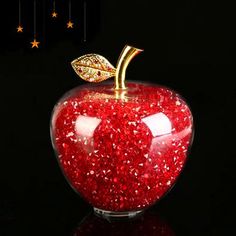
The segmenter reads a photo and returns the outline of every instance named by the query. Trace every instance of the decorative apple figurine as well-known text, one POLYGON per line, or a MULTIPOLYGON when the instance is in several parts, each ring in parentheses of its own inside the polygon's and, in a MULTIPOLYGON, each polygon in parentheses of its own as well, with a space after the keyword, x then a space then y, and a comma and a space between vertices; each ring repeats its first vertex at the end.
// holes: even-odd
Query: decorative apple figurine
POLYGON ((193 127, 193 121, 190 109, 184 100, 175 92, 165 87, 157 85, 133 82, 125 82, 125 71, 132 58, 143 50, 129 46, 125 46, 118 61, 116 70, 103 56, 95 54, 88 54, 73 61, 72 66, 78 75, 83 79, 90 82, 99 82, 115 76, 115 84, 106 82, 80 86, 66 93, 59 101, 54 108, 51 121, 51 132, 52 142, 57 155, 60 166, 71 186, 86 200, 93 206, 96 213, 106 217, 130 217, 135 216, 156 202, 172 187, 182 170, 187 158, 187 154, 192 141, 193 127))

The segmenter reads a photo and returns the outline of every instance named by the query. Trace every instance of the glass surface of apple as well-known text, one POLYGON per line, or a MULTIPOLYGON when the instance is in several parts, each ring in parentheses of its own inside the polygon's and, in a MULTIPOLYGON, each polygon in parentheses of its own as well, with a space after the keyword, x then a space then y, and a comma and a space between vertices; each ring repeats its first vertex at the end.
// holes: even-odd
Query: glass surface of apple
POLYGON ((80 77, 91 82, 100 82, 115 75, 115 84, 107 82, 89 84, 77 87, 64 95, 54 107, 51 120, 51 135, 53 146, 56 152, 61 169, 74 190, 94 207, 95 212, 105 217, 131 217, 137 215, 163 197, 176 181, 184 166, 193 137, 193 119, 189 107, 182 97, 174 91, 163 86, 145 83, 133 82, 125 82, 125 70, 131 59, 142 51, 127 45, 122 52, 115 69, 103 56, 95 54, 88 54, 73 61, 72 66, 80 77))

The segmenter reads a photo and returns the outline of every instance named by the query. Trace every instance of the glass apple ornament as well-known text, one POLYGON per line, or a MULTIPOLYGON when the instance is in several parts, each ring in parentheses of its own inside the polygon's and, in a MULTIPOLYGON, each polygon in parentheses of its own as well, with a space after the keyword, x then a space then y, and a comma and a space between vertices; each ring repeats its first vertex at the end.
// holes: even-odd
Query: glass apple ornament
POLYGON ((188 151, 191 145, 193 134, 193 119, 189 107, 180 95, 168 88, 162 86, 144 83, 130 82, 125 82, 125 71, 132 58, 143 50, 126 45, 119 58, 116 69, 103 57, 96 54, 88 54, 73 61, 72 66, 78 75, 85 80, 91 82, 99 82, 115 76, 115 83, 96 83, 75 88, 64 95, 54 107, 51 120, 51 139, 61 168, 72 188, 94 207, 95 212, 105 217, 130 217, 135 216, 156 202, 172 187, 182 170, 187 158, 188 151))

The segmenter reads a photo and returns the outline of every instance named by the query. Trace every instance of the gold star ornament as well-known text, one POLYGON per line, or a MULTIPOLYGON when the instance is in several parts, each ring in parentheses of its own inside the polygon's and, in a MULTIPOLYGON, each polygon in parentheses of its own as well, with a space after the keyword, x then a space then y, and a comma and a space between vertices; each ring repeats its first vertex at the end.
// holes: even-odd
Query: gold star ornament
POLYGON ((17 28, 17 32, 20 33, 24 32, 23 31, 23 28, 20 24, 17 28))
POLYGON ((67 28, 73 28, 74 23, 73 22, 69 20, 67 24, 67 28))
POLYGON ((39 48, 39 46, 40 42, 35 39, 31 42, 30 41, 31 45, 31 48, 39 48))
POLYGON ((58 13, 54 11, 52 13, 52 17, 55 18, 58 16, 58 13))

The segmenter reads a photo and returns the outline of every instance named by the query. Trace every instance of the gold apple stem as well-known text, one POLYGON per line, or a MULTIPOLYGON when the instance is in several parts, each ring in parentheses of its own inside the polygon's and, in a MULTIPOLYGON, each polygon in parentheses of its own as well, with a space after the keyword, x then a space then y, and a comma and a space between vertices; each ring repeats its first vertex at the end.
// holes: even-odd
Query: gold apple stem
POLYGON ((120 55, 117 63, 115 79, 115 90, 124 90, 126 89, 125 82, 126 69, 131 60, 137 55, 141 52, 143 51, 143 50, 132 47, 133 46, 126 45, 122 51, 120 55))

